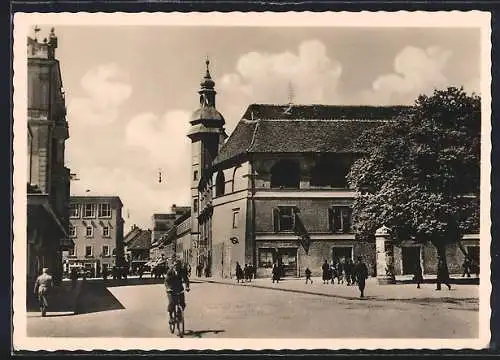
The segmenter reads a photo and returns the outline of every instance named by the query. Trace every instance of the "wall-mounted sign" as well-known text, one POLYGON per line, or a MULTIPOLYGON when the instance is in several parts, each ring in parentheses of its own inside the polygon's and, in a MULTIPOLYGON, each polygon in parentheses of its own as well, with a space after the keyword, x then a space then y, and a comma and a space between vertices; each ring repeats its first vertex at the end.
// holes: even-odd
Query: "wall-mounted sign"
POLYGON ((230 240, 232 244, 238 244, 239 242, 238 238, 236 237, 231 237, 230 240))

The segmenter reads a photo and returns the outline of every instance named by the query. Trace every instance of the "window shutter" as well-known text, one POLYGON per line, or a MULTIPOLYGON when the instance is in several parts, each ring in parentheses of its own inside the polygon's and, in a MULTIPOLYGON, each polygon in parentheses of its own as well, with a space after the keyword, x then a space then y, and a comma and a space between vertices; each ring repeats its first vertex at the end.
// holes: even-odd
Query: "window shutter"
POLYGON ((330 232, 333 232, 334 230, 333 223, 334 219, 333 208, 329 207, 328 210, 328 228, 330 232))
POLYGON ((272 212, 273 222, 274 232, 279 232, 279 223, 280 213, 279 208, 273 208, 273 214, 272 212))

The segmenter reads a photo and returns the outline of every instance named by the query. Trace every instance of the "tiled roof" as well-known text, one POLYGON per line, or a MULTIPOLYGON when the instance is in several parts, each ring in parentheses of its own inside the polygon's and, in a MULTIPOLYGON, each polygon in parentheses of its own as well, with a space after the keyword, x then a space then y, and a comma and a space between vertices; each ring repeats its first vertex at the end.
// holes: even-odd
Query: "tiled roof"
POLYGON ((149 230, 141 230, 140 233, 131 240, 129 242, 127 245, 128 249, 132 250, 149 249, 151 248, 151 231, 149 230))
POLYGON ((357 151, 353 147, 355 140, 366 130, 381 125, 384 121, 392 120, 408 108, 404 106, 376 107, 372 106, 339 106, 317 105, 294 105, 290 108, 286 105, 273 105, 251 104, 214 161, 215 165, 243 154, 269 152, 273 153, 294 152, 342 152, 357 151))

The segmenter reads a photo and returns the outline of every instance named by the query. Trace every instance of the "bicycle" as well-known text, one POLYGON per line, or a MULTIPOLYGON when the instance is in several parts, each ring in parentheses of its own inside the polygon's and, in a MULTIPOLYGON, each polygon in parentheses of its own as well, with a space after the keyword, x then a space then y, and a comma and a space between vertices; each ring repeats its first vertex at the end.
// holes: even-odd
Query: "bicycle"
POLYGON ((182 338, 184 335, 184 312, 182 307, 179 303, 179 295, 183 294, 185 292, 184 291, 177 293, 171 295, 173 295, 174 305, 175 306, 174 311, 173 317, 174 317, 173 322, 169 323, 170 330, 173 335, 175 331, 176 326, 178 331, 178 336, 182 338))

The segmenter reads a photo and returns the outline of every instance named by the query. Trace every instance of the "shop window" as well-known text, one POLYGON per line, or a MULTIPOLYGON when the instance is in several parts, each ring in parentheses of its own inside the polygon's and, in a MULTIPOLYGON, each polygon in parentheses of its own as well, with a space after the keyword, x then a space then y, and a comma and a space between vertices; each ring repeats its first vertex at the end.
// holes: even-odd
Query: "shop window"
POLYGON ((274 165, 271 170, 271 188, 300 188, 300 172, 299 165, 297 161, 289 160, 281 160, 274 165))
POLYGON ((224 173, 221 171, 219 171, 216 178, 216 196, 221 196, 225 194, 225 180, 224 173))
POLYGON ((351 217, 352 211, 350 207, 346 206, 340 206, 338 207, 333 207, 329 208, 328 217, 329 215, 329 231, 337 233, 347 233, 351 231, 351 217))
POLYGON ((258 266, 262 268, 272 268, 274 261, 274 250, 272 249, 259 249, 259 262, 258 266))
POLYGON ((290 231, 294 231, 295 219, 295 206, 281 206, 273 209, 273 223, 275 232, 290 231))

